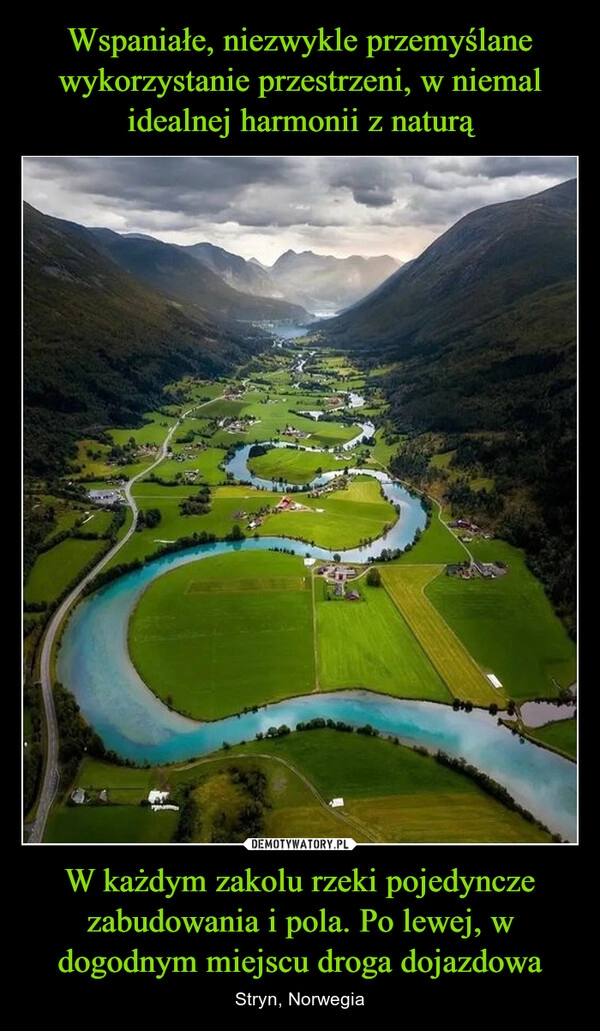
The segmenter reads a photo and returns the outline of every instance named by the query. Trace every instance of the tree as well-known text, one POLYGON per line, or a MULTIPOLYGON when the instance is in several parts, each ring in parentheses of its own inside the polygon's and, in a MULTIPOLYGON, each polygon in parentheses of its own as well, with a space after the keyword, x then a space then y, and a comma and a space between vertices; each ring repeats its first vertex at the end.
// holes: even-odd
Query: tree
POLYGON ((159 525, 162 517, 159 508, 150 508, 145 513, 145 520, 147 528, 153 528, 159 525))
POLYGON ((371 567, 368 572, 366 577, 366 581, 369 586, 377 587, 381 586, 381 575, 379 569, 376 567, 371 567))

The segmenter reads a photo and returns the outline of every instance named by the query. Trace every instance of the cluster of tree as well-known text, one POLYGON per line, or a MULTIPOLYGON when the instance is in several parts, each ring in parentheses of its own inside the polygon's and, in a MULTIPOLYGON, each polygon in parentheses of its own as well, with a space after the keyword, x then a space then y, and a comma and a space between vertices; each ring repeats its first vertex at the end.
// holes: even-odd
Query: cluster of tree
POLYGON ((371 557, 366 560, 370 563, 377 562, 388 562, 396 560, 402 555, 403 551, 406 552, 411 549, 412 545, 408 544, 404 549, 396 548, 394 549, 384 548, 377 557, 371 557))
POLYGON ((472 489, 467 477, 459 477, 447 486, 445 492, 446 499, 450 505, 454 515, 469 513, 471 518, 480 513, 491 518, 498 516, 504 508, 504 499, 497 489, 488 490, 486 487, 479 490, 472 489))
POLYGON ((272 448, 271 446, 263 444, 253 444, 250 449, 248 455, 248 459, 259 457, 268 453, 272 448))
POLYGON ((296 731, 301 731, 317 729, 331 729, 343 732, 353 732, 355 727, 342 721, 335 721, 329 718, 325 719, 321 717, 316 717, 306 722, 299 722, 296 726, 296 731))
POLYGON ((265 733, 259 732, 256 735, 256 740, 271 739, 287 736, 291 731, 287 725, 283 724, 278 727, 271 726, 265 733))
POLYGON ((299 381, 299 390, 304 391, 309 393, 312 392, 323 394, 327 393, 330 389, 330 385, 329 383, 312 379, 303 379, 299 381))
POLYGON ((124 525, 126 518, 126 507, 120 504, 113 507, 111 524, 107 535, 113 544, 116 541, 117 535, 120 528, 124 525))
POLYGON ((40 782, 43 765, 42 742, 42 703, 40 687, 27 679, 24 686, 23 697, 23 705, 29 714, 31 725, 31 734, 27 741, 27 746, 24 750, 23 767, 23 811, 25 816, 34 804, 40 782))
POLYGON ((430 467, 431 454, 412 439, 404 444, 398 452, 390 459, 389 466, 394 476, 402 480, 408 480, 417 485, 423 487, 440 478, 440 470, 430 467))
POLYGON ((194 841, 199 817, 199 808, 193 793, 196 787, 192 781, 180 785, 174 799, 179 806, 179 814, 177 826, 172 840, 177 843, 190 843, 194 841))
POLYGON ((175 438, 175 442, 181 444, 192 443, 196 437, 201 436, 201 430, 193 428, 189 428, 185 434, 181 434, 175 438))
POLYGON ((107 569, 101 570, 84 588, 82 593, 86 595, 125 575, 130 572, 142 568, 144 562, 140 559, 136 559, 126 563, 120 563, 107 569))
MULTIPOLYGON (((228 795, 227 805, 216 812, 209 813, 203 810, 197 799, 198 784, 191 781, 179 786, 176 793, 176 800, 180 807, 178 824, 173 841, 180 842, 240 843, 250 837, 261 836, 264 832, 266 812, 269 806, 267 777, 260 768, 252 766, 230 765, 225 774, 233 790, 228 795)), ((217 777, 224 776, 220 772, 217 777)))
POLYGON ((136 525, 136 532, 141 532, 144 528, 153 529, 160 524, 162 517, 161 511, 157 508, 152 508, 145 510, 139 510, 137 514, 136 525))
POLYGON ((204 544, 213 542, 217 539, 215 535, 206 531, 195 532, 188 536, 182 536, 175 541, 162 544, 144 559, 147 563, 164 555, 194 547, 204 544))
POLYGON ((53 689, 53 695, 59 734, 59 755, 61 783, 63 787, 69 785, 75 776, 80 762, 85 753, 99 758, 106 756, 104 746, 98 734, 94 732, 80 713, 80 709, 72 694, 64 688, 62 684, 55 682, 53 689))
POLYGON ((179 503, 179 509, 182 516, 192 516, 205 515, 210 512, 211 490, 207 484, 202 484, 195 494, 190 495, 179 503))

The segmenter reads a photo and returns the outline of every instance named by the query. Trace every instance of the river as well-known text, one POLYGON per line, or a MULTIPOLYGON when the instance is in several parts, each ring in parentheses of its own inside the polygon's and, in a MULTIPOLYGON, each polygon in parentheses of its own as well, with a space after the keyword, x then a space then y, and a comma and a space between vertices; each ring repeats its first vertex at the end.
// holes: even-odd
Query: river
MULTIPOLYGON (((143 684, 130 659, 127 644, 127 630, 131 614, 145 588, 158 576, 183 564, 232 551, 278 548, 293 549, 297 554, 327 560, 333 557, 334 552, 281 537, 263 537, 236 542, 217 542, 164 556, 121 578, 84 600, 76 609, 65 628, 57 658, 57 677, 75 696, 85 717, 101 736, 107 748, 135 761, 156 764, 184 761, 216 750, 226 740, 233 744, 284 723, 293 728, 297 722, 321 716, 357 725, 370 723, 384 733, 398 736, 402 741, 462 757, 504 785, 513 797, 556 832, 572 842, 576 836, 576 766, 552 752, 522 741, 502 727, 486 711, 458 712, 442 704, 401 700, 364 691, 350 691, 314 694, 261 707, 258 712, 202 724, 171 711, 143 684)), ((404 548, 425 525, 425 513, 419 501, 383 472, 362 468, 350 472, 377 477, 387 498, 399 508, 399 518, 389 532, 368 546, 339 552, 343 561, 362 562, 379 555, 383 548, 404 548)), ((273 489, 273 483, 252 475, 246 464, 250 445, 239 449, 226 467, 237 479, 252 482, 257 488, 273 489)), ((364 423, 356 440, 375 431, 371 424, 364 423)), ((330 471, 312 482, 320 485, 337 474, 330 471)))
MULTIPOLYGON (((180 761, 213 751, 226 740, 233 744, 285 722, 292 728, 299 721, 321 716, 360 725, 368 722, 385 733, 396 735, 406 742, 444 751, 453 756, 461 756, 502 783, 517 800, 567 840, 574 840, 576 831, 576 766, 551 752, 520 740, 499 726, 486 711, 454 712, 449 705, 399 700, 362 691, 317 694, 269 705, 255 713, 202 725, 167 709, 142 682, 130 659, 127 646, 127 626, 132 612, 147 584, 171 568, 229 551, 252 550, 294 546, 286 538, 259 538, 236 543, 219 542, 165 556, 125 576, 90 596, 76 609, 65 630, 57 659, 58 679, 74 694, 85 716, 103 738, 106 747, 137 762, 162 763, 180 761)), ((296 545, 297 552, 327 559, 332 554, 324 550, 296 545)))

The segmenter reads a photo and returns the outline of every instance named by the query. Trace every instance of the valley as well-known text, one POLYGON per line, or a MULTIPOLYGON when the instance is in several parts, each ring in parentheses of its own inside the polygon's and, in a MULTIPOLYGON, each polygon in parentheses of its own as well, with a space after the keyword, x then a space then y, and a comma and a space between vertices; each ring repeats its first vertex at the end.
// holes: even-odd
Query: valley
MULTIPOLYGON (((541 764, 532 777, 552 777, 556 824, 541 812, 542 823, 567 837, 571 763, 528 743, 517 713, 509 718, 506 705, 537 696, 557 698, 574 678, 574 650, 517 551, 501 541, 476 539, 467 547, 439 516, 439 505, 393 481, 385 464, 386 404, 372 378, 334 352, 291 340, 264 352, 220 384, 184 379, 168 389, 179 400, 147 416, 139 430, 105 430, 106 445, 89 440, 78 448, 65 497, 31 493, 31 506, 60 508, 61 541, 41 554, 32 567, 26 599, 33 625, 64 596, 65 578, 85 574, 91 562, 68 567, 57 551, 81 542, 77 535, 92 526, 96 550, 115 540, 111 551, 86 575, 111 582, 78 605, 66 624, 56 623, 60 648, 47 675, 66 686, 114 759, 149 767, 142 783, 179 799, 210 798, 209 810, 237 811, 231 769, 261 770, 268 799, 283 776, 286 783, 281 808, 264 807, 265 825, 289 833, 320 833, 344 816, 361 821, 351 831, 356 840, 448 840, 448 789, 461 815, 460 840, 542 840, 544 832, 481 791, 476 782, 435 762, 433 741, 496 780, 527 810, 534 799, 515 775, 515 756, 486 768, 481 741, 501 736, 514 752, 514 737, 495 715, 518 729, 516 743, 550 759, 551 771, 541 764), (296 723, 315 720, 344 729, 306 732, 330 753, 334 769, 344 754, 337 793, 357 798, 342 814, 327 812, 327 789, 303 751, 288 758, 287 736, 296 723), (373 753, 394 766, 393 792, 364 801, 375 788, 371 764, 360 767, 365 735, 347 731, 366 726, 373 753), (437 704, 443 722, 455 720, 442 735, 430 740, 427 717, 420 726, 401 704, 437 704), (508 574, 491 582, 476 574, 475 559, 504 561, 508 574), (314 795, 303 816, 289 801, 307 778, 314 795), (524 590, 528 595, 519 644, 513 606, 524 590), (447 574, 456 563, 475 572, 468 581, 447 574), (414 763, 428 774, 415 798, 414 763), (420 830, 411 830, 417 812, 428 816, 420 830), (360 771, 355 787, 345 788, 355 764, 360 771), (296 386, 298 355, 303 363, 303 381, 296 386), (502 687, 491 685, 486 673, 498 674, 502 687), (401 830, 398 821, 408 807, 409 821, 401 830), (217 749, 214 760, 195 758, 217 749)), ((123 807, 139 806, 139 775, 129 765, 108 766, 85 759, 75 779, 87 802, 53 807, 46 839, 112 840, 122 833, 123 807)), ((135 841, 178 834, 173 810, 136 816, 135 841)), ((213 834, 214 819, 200 833, 213 834)))
MULTIPOLYGON (((533 194, 470 209, 407 262, 372 249, 339 257, 283 247, 285 233, 272 214, 269 190, 249 218, 262 245, 283 243, 271 265, 204 241, 197 230, 170 243, 141 231, 114 231, 128 204, 121 198, 102 228, 90 228, 24 207, 24 365, 23 738, 25 843, 236 843, 249 837, 345 835, 361 843, 557 843, 577 840, 577 679, 575 633, 575 211, 574 180, 533 194)), ((332 158, 335 203, 389 215, 393 195, 361 178, 352 191, 332 158)), ((224 208, 212 224, 216 240, 228 238, 232 181, 208 193, 224 208)), ((258 158, 234 172, 261 175, 258 158)), ((410 207, 393 215, 410 225, 410 207)), ((292 173, 282 211, 295 190, 292 173)))

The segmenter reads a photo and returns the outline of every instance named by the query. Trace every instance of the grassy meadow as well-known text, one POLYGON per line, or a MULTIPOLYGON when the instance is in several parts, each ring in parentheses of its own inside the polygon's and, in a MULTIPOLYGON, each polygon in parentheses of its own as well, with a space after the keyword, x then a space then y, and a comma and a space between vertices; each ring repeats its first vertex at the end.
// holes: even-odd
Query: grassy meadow
POLYGON ((331 470, 342 472, 346 465, 352 464, 350 454, 342 461, 336 459, 335 455, 324 453, 317 453, 284 448, 273 448, 264 455, 249 459, 248 465, 251 472, 262 479, 287 482, 297 484, 305 484, 311 481, 317 474, 317 469, 326 472, 331 470))
POLYGON ((417 698, 446 702, 451 700, 449 692, 410 629, 382 587, 369 587, 364 577, 356 583, 363 600, 354 602, 332 600, 326 602, 323 582, 316 582, 319 686, 323 691, 347 688, 364 688, 398 697, 417 698))
POLYGON ((266 776, 269 807, 265 811, 265 836, 348 836, 359 842, 418 843, 548 843, 549 835, 490 797, 467 778, 438 764, 433 758, 387 740, 323 729, 294 733, 282 738, 250 742, 191 764, 146 771, 114 766, 85 759, 77 782, 94 798, 103 789, 107 791, 109 805, 57 806, 48 824, 46 842, 106 842, 161 843, 173 840, 179 816, 177 812, 154 813, 139 804, 151 788, 168 789, 176 799, 182 785, 191 785, 205 824, 213 825, 240 803, 229 772, 232 768, 259 768, 266 776), (343 796, 344 806, 333 811, 327 804, 328 798, 343 796))
POLYGON ((427 585, 425 591, 427 597, 481 667, 494 673, 502 683, 506 696, 518 701, 538 697, 556 697, 559 689, 554 681, 566 688, 576 677, 575 646, 553 611, 541 585, 526 567, 522 553, 502 540, 474 541, 469 545, 474 557, 483 561, 501 560, 507 564, 508 572, 504 577, 487 580, 478 577, 465 581, 441 575, 427 585))
POLYGON ((400 563, 409 565, 418 564, 436 564, 459 563, 469 559, 469 555, 461 543, 441 520, 438 515, 437 505, 432 513, 430 525, 422 533, 420 538, 409 551, 400 557, 400 563))
MULTIPOLYGON (((344 833, 358 840, 400 843, 549 842, 549 835, 488 796, 471 780, 438 764, 433 758, 385 740, 324 729, 294 733, 285 737, 244 746, 244 753, 265 752, 290 762, 308 778, 323 798, 344 797, 343 813, 351 820, 344 833)), ((281 813, 278 823, 280 834, 288 834, 287 821, 281 813)), ((310 808, 303 834, 313 834, 310 808)), ((293 825, 298 829, 302 822, 296 817, 293 825)))
POLYGON ((442 573, 443 566, 416 566, 387 566, 382 568, 383 581, 387 590, 453 697, 486 707, 492 702, 502 703, 504 696, 501 690, 494 689, 459 639, 425 594, 427 584, 442 573))
POLYGON ((28 577, 24 592, 25 603, 53 602, 88 563, 105 548, 104 540, 87 540, 68 538, 38 556, 28 577))
POLYGON ((575 759, 577 758, 577 718, 569 718, 564 720, 549 723, 541 727, 531 729, 527 732, 529 736, 561 751, 575 759))
POLYGON ((130 621, 129 642, 131 657, 143 680, 157 695, 177 709, 199 719, 215 720, 258 704, 308 692, 314 688, 314 654, 310 575, 299 558, 270 552, 256 553, 245 552, 209 558, 171 571, 149 584, 130 621))
POLYGON ((336 491, 314 499, 299 494, 297 500, 314 510, 285 512, 270 516, 263 526, 262 532, 271 535, 283 535, 315 542, 319 546, 333 550, 344 550, 358 545, 364 540, 375 539, 382 535, 386 525, 393 525, 398 517, 393 505, 381 496, 378 481, 366 476, 353 479, 344 490, 336 491))

